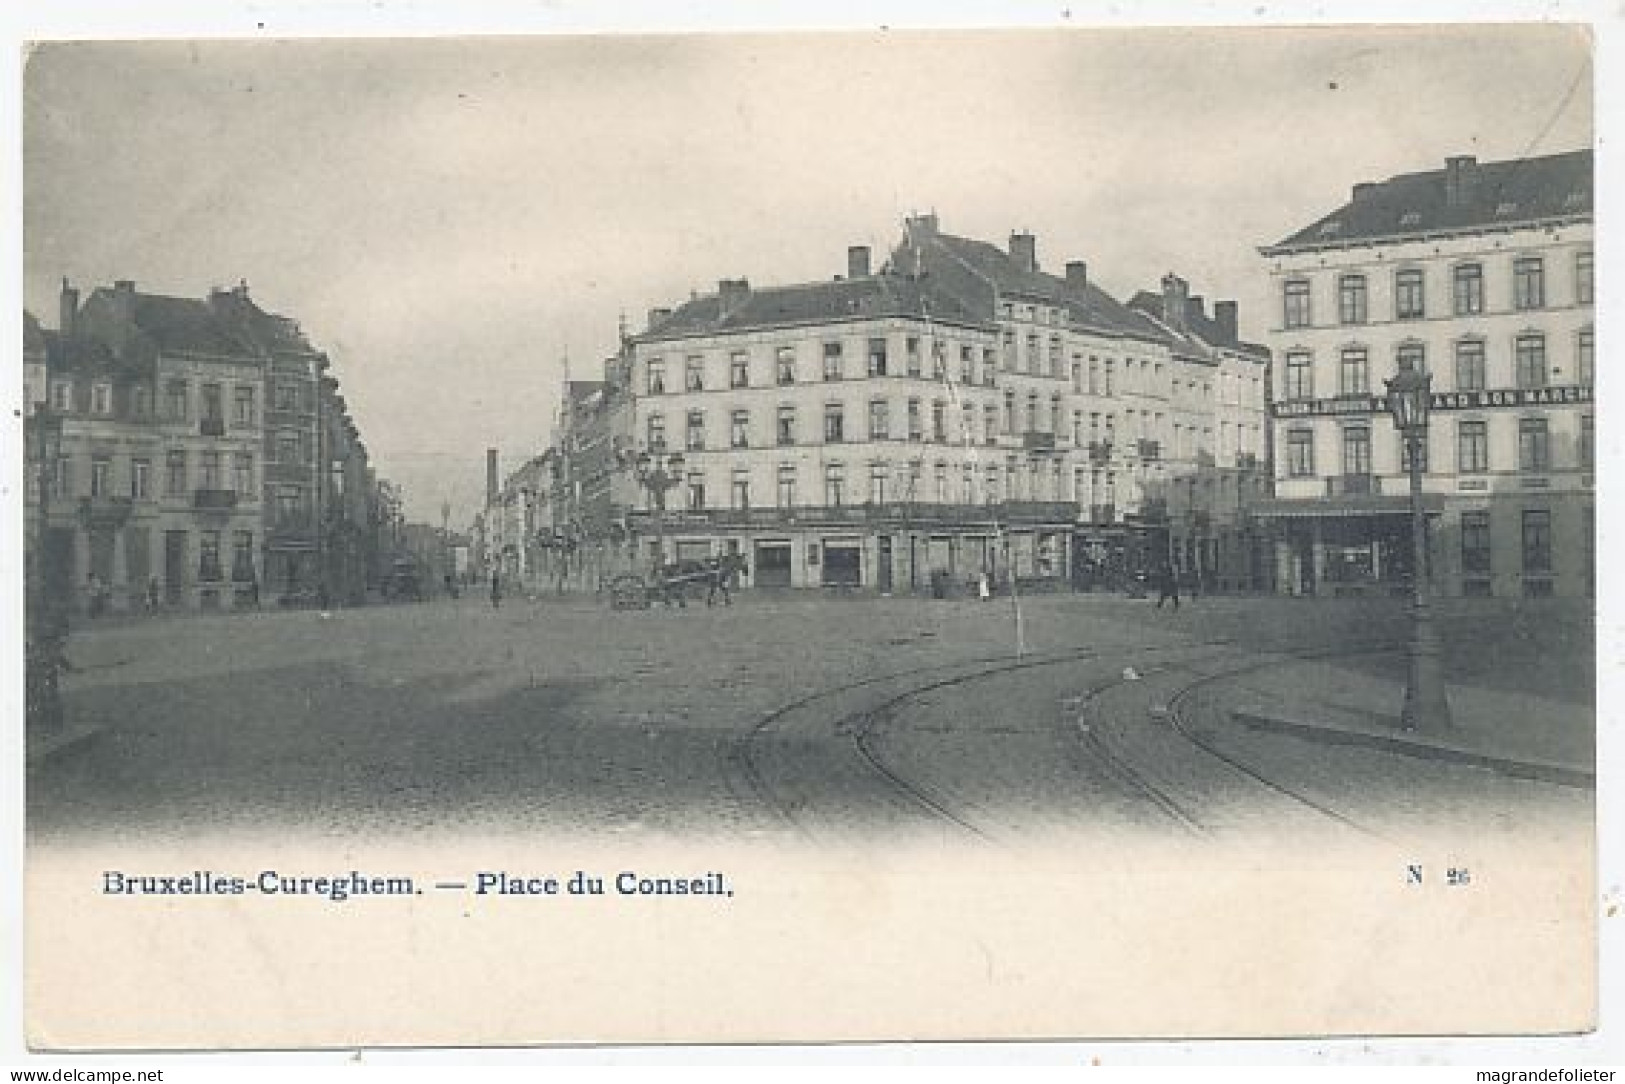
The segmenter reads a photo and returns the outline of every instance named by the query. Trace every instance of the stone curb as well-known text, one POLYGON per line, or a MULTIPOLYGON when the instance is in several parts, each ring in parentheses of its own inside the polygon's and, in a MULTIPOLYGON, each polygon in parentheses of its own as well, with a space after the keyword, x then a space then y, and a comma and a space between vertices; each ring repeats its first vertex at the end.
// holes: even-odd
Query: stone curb
POLYGON ((47 762, 87 743, 104 733, 105 729, 99 726, 80 726, 67 728, 57 733, 27 743, 26 754, 26 772, 32 772, 47 762))
POLYGON ((1507 775, 1573 787, 1595 788, 1596 778, 1594 770, 1551 761, 1517 758, 1489 753, 1454 743, 1393 731, 1350 727, 1292 718, 1253 708, 1232 708, 1229 712, 1232 718, 1253 729, 1271 730, 1336 744, 1362 745, 1405 755, 1487 768, 1507 775))

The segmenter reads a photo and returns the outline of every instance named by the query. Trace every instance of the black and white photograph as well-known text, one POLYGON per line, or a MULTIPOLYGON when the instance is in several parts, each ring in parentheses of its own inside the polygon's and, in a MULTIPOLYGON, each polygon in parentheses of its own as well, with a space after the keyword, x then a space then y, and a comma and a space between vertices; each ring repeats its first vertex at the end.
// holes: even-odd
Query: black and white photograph
POLYGON ((29 40, 21 66, 21 371, 13 374, 16 642, 26 1045, 35 1052, 653 1044, 1582 1035, 1598 1026, 1599 923, 1620 898, 1597 874, 1599 508, 1594 27, 1583 21, 1377 25, 1073 25, 1051 14, 1042 26, 309 36, 277 33, 29 40))

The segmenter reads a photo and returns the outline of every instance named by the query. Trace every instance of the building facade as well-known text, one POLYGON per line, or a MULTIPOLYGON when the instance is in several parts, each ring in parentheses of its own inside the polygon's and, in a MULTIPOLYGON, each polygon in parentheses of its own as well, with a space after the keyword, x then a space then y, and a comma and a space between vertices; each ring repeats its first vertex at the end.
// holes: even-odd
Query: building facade
MULTIPOLYGON (((874 274, 867 248, 849 249, 846 275, 831 281, 753 291, 747 280, 724 280, 716 293, 652 315, 648 329, 631 340, 625 382, 633 407, 627 452, 681 453, 681 479, 661 509, 651 493, 632 490, 629 524, 645 558, 692 559, 734 552, 746 558, 747 582, 759 586, 835 586, 897 591, 971 582, 984 573, 1041 587, 1091 581, 1126 527, 1159 529, 1159 546, 1167 546, 1169 484, 1224 454, 1231 471, 1264 458, 1264 351, 1236 343, 1232 327, 1222 352, 1191 330, 1186 296, 1168 321, 1121 304, 1091 283, 1081 260, 1068 264, 1064 278, 1041 272, 1032 235, 1014 234, 1008 249, 943 233, 934 215, 912 217, 886 266, 874 274)), ((1193 546, 1188 557, 1197 565, 1216 560, 1217 549, 1193 546)), ((1223 341, 1225 324, 1203 318, 1201 330, 1223 341)))
POLYGON ((274 498, 283 482, 275 471, 291 464, 299 483, 314 486, 318 443, 314 431, 267 407, 277 397, 279 363, 305 347, 291 323, 255 308, 244 286, 195 299, 138 292, 133 282, 95 289, 81 306, 77 290, 64 282, 57 330, 43 330, 32 317, 25 318, 25 376, 31 410, 60 428, 60 447, 42 498, 33 485, 29 545, 41 554, 50 598, 81 614, 149 609, 222 610, 258 606, 280 569, 267 565, 281 551, 269 541, 284 525, 274 498), (285 458, 277 438, 288 428, 297 431, 285 458))
POLYGON ((1594 295, 1591 152, 1491 163, 1455 156, 1438 169, 1355 185, 1349 202, 1278 243, 1264 248, 1280 305, 1270 338, 1276 358, 1274 407, 1276 498, 1260 511, 1270 523, 1279 591, 1327 594, 1402 591, 1411 579, 1408 470, 1403 444, 1386 411, 1383 382, 1402 369, 1416 368, 1432 375, 1432 410, 1423 468, 1431 537, 1428 562, 1434 589, 1453 595, 1519 597, 1591 594, 1594 590, 1594 295))

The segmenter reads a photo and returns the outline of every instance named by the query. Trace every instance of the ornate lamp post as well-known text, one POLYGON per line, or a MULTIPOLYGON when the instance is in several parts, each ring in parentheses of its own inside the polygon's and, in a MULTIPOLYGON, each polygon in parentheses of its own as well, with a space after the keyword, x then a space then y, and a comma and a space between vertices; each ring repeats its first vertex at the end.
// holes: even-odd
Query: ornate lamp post
POLYGON ((637 454, 633 462, 635 480, 650 496, 655 511, 656 529, 656 541, 655 564, 657 572, 664 563, 664 517, 667 493, 681 483, 684 458, 680 452, 667 453, 659 450, 653 452, 645 451, 637 454))
POLYGON ((1413 558, 1412 640, 1410 645, 1408 679, 1402 717, 1403 728, 1433 734, 1447 733, 1452 727, 1449 705, 1440 669, 1440 644, 1431 613, 1426 570, 1429 564, 1426 521, 1422 506, 1421 476, 1431 398, 1431 376, 1409 367, 1386 382, 1388 408, 1404 441, 1409 463, 1413 558))

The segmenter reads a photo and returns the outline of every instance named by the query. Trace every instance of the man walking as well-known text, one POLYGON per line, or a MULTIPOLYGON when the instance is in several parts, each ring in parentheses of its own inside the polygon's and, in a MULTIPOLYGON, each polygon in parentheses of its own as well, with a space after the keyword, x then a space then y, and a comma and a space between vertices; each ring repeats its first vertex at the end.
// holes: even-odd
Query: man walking
POLYGON ((1170 564, 1164 563, 1158 571, 1159 594, 1156 608, 1161 609, 1164 603, 1171 599, 1174 609, 1178 610, 1180 606, 1178 571, 1170 564))
POLYGON ((494 609, 500 608, 501 595, 500 576, 499 571, 494 569, 491 576, 491 586, 490 591, 491 603, 494 609))

